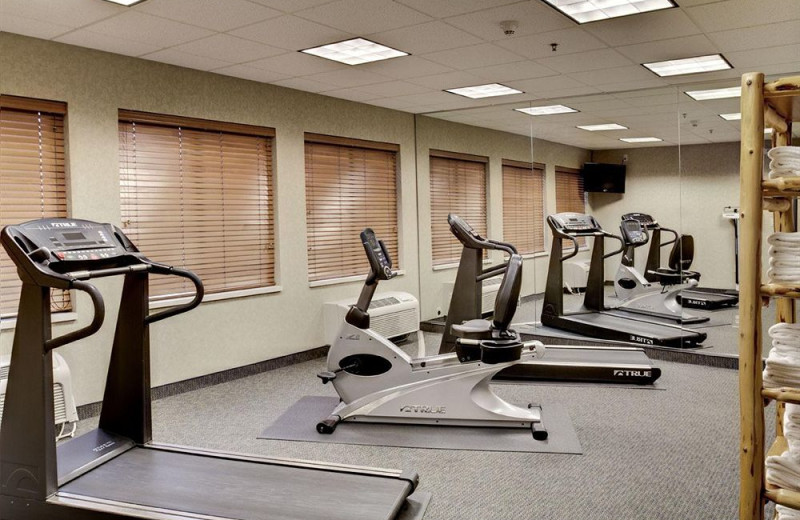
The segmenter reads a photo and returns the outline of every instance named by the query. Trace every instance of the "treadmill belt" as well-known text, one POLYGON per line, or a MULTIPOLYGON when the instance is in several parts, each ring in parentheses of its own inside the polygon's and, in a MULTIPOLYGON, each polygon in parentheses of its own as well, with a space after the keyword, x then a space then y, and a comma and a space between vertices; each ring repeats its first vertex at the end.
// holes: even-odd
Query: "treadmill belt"
POLYGON ((568 316, 569 320, 580 321, 602 327, 619 331, 626 333, 649 337, 655 336, 669 338, 696 338, 699 333, 689 330, 683 329, 677 326, 668 325, 647 321, 642 318, 635 318, 629 315, 617 315, 614 310, 599 313, 595 313, 577 314, 568 316))
POLYGON ((411 484, 405 480, 298 467, 258 463, 145 448, 134 448, 59 488, 60 492, 163 509, 241 520, 285 519, 290 520, 369 520, 394 518, 411 490, 411 484))

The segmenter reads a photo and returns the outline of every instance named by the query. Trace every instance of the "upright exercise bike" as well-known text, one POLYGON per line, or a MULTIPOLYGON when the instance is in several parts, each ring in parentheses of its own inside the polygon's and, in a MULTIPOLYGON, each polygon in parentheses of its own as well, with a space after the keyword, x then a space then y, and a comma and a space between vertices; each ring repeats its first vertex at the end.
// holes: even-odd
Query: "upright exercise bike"
POLYGON ((369 306, 379 280, 388 280, 395 276, 389 255, 382 241, 368 227, 360 235, 371 268, 357 303, 350 308, 338 335, 328 354, 326 371, 318 374, 323 383, 331 382, 342 400, 329 417, 317 424, 318 433, 332 433, 341 421, 437 425, 518 428, 530 428, 535 440, 546 440, 547 432, 543 425, 540 406, 524 408, 510 404, 495 394, 490 386, 490 379, 500 371, 521 362, 543 356, 544 346, 539 342, 523 343, 509 326, 517 307, 521 284, 522 256, 512 254, 505 270, 496 301, 493 321, 475 319, 452 327, 458 336, 455 353, 413 359, 387 339, 370 329, 369 306))
POLYGON ((709 321, 709 317, 694 316, 684 312, 680 300, 680 292, 686 288, 696 286, 699 278, 699 273, 684 270, 676 271, 673 276, 659 276, 660 284, 653 284, 635 268, 635 250, 649 243, 649 234, 641 219, 634 218, 629 214, 623 216, 620 226, 620 233, 624 246, 619 267, 614 278, 615 293, 620 302, 615 308, 619 310, 670 322, 682 324, 697 324, 709 321))

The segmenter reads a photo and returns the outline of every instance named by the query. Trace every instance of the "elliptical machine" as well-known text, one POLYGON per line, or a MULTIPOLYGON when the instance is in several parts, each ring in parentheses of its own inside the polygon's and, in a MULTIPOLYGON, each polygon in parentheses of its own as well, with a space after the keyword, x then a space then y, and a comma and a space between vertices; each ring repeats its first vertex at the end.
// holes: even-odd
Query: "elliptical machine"
POLYGON ((516 333, 508 328, 516 310, 521 284, 522 256, 511 255, 497 296, 493 321, 474 319, 453 327, 458 336, 455 353, 413 359, 392 343, 369 328, 369 306, 379 281, 393 279, 392 262, 384 245, 368 227, 360 234, 370 265, 370 270, 357 303, 350 308, 336 340, 329 350, 326 371, 318 374, 323 383, 332 382, 341 400, 329 417, 318 423, 317 432, 331 434, 341 421, 436 425, 521 428, 530 428, 534 439, 545 440, 548 434, 542 423, 541 407, 532 405, 524 408, 508 403, 495 394, 489 385, 492 377, 505 368, 543 355, 544 347, 539 341, 521 342, 516 333))
POLYGON ((686 314, 679 300, 681 291, 688 287, 696 287, 700 274, 689 271, 680 271, 674 277, 662 276, 658 278, 661 282, 658 286, 654 285, 634 267, 635 249, 646 245, 649 241, 648 229, 661 229, 655 221, 647 215, 635 213, 623 215, 619 230, 624 246, 620 265, 615 276, 614 283, 615 293, 620 302, 616 308, 623 311, 681 324, 697 324, 709 321, 709 317, 703 317, 686 314), (650 227, 646 227, 644 222, 648 222, 650 227))

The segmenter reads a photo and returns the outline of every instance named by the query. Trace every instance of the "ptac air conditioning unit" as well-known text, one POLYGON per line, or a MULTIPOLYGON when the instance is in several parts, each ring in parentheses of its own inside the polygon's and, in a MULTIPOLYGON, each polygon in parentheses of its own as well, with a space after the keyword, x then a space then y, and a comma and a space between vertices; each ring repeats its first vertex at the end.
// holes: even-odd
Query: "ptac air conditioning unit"
MULTIPOLYGON (((501 281, 503 277, 498 276, 483 281, 481 301, 481 311, 483 315, 491 314, 494 310, 495 302, 501 281)), ((444 299, 442 307, 444 313, 448 312, 455 282, 445 282, 443 291, 444 295, 444 299)))
MULTIPOLYGON (((70 370, 62 356, 54 352, 53 357, 54 404, 55 424, 60 427, 56 440, 74 436, 78 420, 78 416, 73 393, 70 370)), ((0 418, 2 418, 10 365, 10 356, 0 356, 0 418)))
MULTIPOLYGON (((377 333, 389 339, 393 339, 409 335, 419 330, 420 313, 418 300, 411 294, 404 292, 387 292, 375 295, 368 310, 370 317, 370 328, 377 333)), ((356 298, 334 302, 323 303, 324 327, 325 340, 330 346, 334 342, 350 307, 356 303, 356 298)))

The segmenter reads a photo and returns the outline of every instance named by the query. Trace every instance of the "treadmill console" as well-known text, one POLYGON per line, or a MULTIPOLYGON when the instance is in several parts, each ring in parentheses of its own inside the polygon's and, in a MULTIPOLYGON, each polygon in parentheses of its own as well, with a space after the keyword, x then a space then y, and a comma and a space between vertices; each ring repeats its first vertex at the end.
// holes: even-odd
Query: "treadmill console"
POLYGON ((117 264, 122 257, 130 253, 138 253, 137 249, 119 230, 110 224, 104 224, 80 219, 60 218, 51 218, 32 221, 17 225, 7 226, 6 234, 11 237, 18 249, 27 256, 28 260, 41 265, 60 273, 91 266, 95 268, 117 264))
POLYGON ((553 231, 569 235, 590 235, 603 231, 602 228, 595 218, 589 215, 577 213, 559 213, 548 216, 547 221, 553 231))
POLYGON ((379 279, 388 280, 396 275, 392 270, 392 262, 383 242, 377 239, 371 228, 366 228, 360 235, 368 259, 372 270, 379 279))
POLYGON ((646 244, 648 242, 649 238, 644 229, 643 225, 638 219, 624 219, 619 227, 623 238, 626 245, 631 245, 638 246, 646 244))
POLYGON ((642 213, 635 212, 622 215, 621 219, 623 222, 629 220, 635 220, 641 223, 642 226, 646 229, 652 229, 658 226, 658 222, 650 215, 642 213))
POLYGON ((474 248, 480 248, 481 243, 486 241, 485 239, 475 232, 473 228, 462 218, 454 214, 448 214, 448 221, 452 233, 463 245, 474 248))

